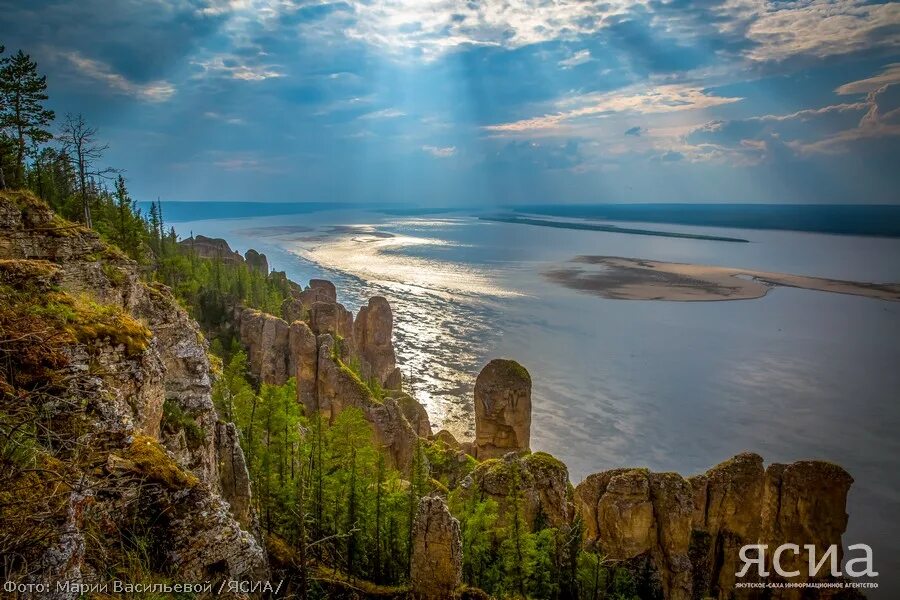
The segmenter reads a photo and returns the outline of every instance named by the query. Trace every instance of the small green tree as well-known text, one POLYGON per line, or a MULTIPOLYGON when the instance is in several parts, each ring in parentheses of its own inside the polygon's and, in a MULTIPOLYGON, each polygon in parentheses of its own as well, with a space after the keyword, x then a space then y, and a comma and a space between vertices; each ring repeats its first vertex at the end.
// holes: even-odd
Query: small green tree
MULTIPOLYGON (((38 74, 37 65, 29 56, 20 50, 15 54, 3 60, 0 66, 0 129, 12 132, 11 136, 15 144, 14 162, 11 185, 24 187, 26 159, 28 148, 42 144, 54 137, 48 128, 55 117, 54 111, 44 108, 44 102, 48 99, 46 77, 38 74)), ((4 176, 0 180, 4 189, 9 183, 4 176)), ((3 173, 3 165, 0 165, 0 173, 3 173)))

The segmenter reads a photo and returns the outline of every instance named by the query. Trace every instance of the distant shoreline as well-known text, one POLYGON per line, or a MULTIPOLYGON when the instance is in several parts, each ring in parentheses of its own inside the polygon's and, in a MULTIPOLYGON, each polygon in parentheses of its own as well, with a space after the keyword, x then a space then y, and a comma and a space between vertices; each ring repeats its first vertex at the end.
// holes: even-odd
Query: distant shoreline
POLYGON ((605 256, 578 256, 562 266, 547 270, 543 274, 547 279, 564 287, 610 299, 679 301, 684 302, 742 300, 764 297, 773 287, 788 287, 866 297, 895 302, 900 301, 900 283, 867 283, 744 269, 605 256))
POLYGON ((900 205, 864 204, 770 204, 722 203, 718 204, 650 203, 624 203, 620 204, 565 204, 515 205, 507 208, 515 213, 541 217, 574 218, 604 222, 615 221, 635 223, 660 224, 757 230, 791 231, 811 233, 900 238, 900 205))
POLYGON ((655 230, 586 223, 565 222, 514 216, 507 217, 501 216, 483 216, 478 219, 485 221, 527 225, 555 228, 577 230, 606 232, 626 234, 676 238, 739 243, 749 243, 747 239, 722 236, 655 230))

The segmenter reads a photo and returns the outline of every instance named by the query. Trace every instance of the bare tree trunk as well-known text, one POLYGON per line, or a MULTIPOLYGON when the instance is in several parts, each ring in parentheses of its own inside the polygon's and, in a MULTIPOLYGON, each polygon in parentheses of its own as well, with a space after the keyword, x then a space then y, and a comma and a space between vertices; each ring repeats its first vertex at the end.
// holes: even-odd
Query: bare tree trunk
POLYGON ((84 161, 79 155, 79 178, 81 191, 82 207, 83 208, 85 225, 92 230, 92 223, 90 205, 87 192, 86 183, 86 178, 84 161))

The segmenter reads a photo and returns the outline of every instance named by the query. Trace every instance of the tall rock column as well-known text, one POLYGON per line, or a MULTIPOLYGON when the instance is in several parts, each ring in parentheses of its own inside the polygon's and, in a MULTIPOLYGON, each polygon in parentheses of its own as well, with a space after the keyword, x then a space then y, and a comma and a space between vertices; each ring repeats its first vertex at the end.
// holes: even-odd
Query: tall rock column
POLYGON ((361 307, 353 327, 353 339, 356 350, 360 357, 365 363, 369 376, 374 377, 381 385, 393 389, 400 388, 400 381, 399 372, 396 365, 396 356, 392 341, 393 316, 389 303, 384 297, 376 296, 370 298, 367 305, 361 307))
POLYGON ((316 403, 316 385, 318 354, 318 345, 316 337, 307 324, 302 321, 295 321, 290 325, 289 334, 290 362, 292 366, 291 375, 296 377, 298 400, 305 409, 307 414, 311 415, 317 408, 316 403))
POLYGON ((443 499, 436 497, 425 497, 420 500, 413 528, 413 542, 410 577, 413 596, 420 600, 440 600, 452 598, 454 590, 460 585, 462 572, 462 548, 459 522, 450 513, 443 499))
POLYGON ((499 457, 511 451, 528 450, 530 441, 531 409, 531 379, 527 370, 514 360, 494 359, 484 367, 476 380, 474 396, 476 427, 475 449, 478 459, 483 459, 499 457))
MULTIPOLYGON (((841 467, 824 461, 799 461, 791 464, 772 464, 766 469, 761 514, 761 543, 769 544, 770 549, 789 543, 797 544, 801 549, 799 554, 783 553, 780 558, 780 567, 784 572, 799 571, 799 575, 785 580, 777 575, 772 564, 774 552, 767 554, 767 569, 772 575, 771 580, 794 583, 827 580, 829 568, 826 564, 815 578, 808 577, 809 551, 805 546, 810 543, 816 547, 819 556, 833 544, 839 548, 837 564, 841 563, 841 538, 849 522, 846 507, 847 496, 854 479, 841 467)), ((771 597, 780 600, 799 600, 804 597, 802 589, 780 588, 771 597)))
POLYGON ((726 598, 735 588, 736 574, 740 569, 741 562, 739 556, 740 548, 746 544, 756 543, 760 535, 760 516, 765 474, 762 457, 754 453, 742 453, 710 469, 704 474, 689 478, 694 494, 693 528, 690 552, 695 574, 694 591, 702 597, 726 598))

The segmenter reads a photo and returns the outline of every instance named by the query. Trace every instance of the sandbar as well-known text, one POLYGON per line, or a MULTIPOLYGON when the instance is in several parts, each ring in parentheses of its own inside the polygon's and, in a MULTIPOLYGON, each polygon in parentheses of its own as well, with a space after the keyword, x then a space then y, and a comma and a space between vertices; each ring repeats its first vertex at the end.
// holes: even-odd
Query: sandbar
POLYGON ((682 301, 717 301, 763 298, 770 289, 780 286, 860 296, 889 301, 900 301, 900 283, 868 283, 737 268, 669 262, 606 256, 578 256, 564 265, 546 270, 543 274, 547 279, 568 288, 612 299, 682 301))

